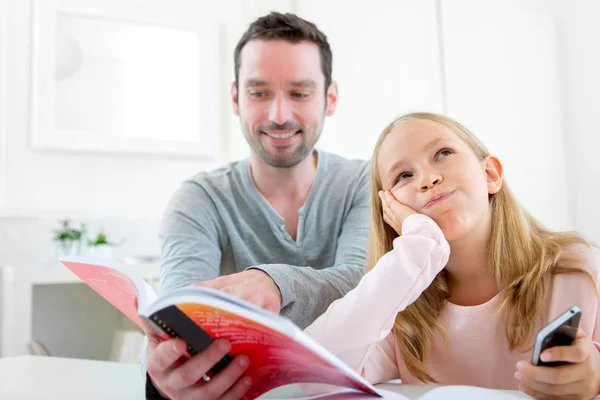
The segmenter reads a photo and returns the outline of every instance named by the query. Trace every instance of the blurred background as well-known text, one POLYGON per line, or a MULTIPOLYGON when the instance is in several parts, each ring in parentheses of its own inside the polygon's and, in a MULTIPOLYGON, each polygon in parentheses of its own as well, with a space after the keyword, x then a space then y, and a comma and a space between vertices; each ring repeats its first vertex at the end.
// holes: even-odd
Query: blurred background
POLYGON ((45 351, 53 355, 134 362, 137 354, 123 352, 123 334, 133 328, 102 300, 55 264, 58 254, 75 253, 114 258, 132 265, 152 280, 158 267, 157 223, 173 191, 189 176, 247 156, 248 149, 228 100, 233 75, 233 49, 249 22, 270 11, 293 12, 313 22, 328 36, 333 52, 333 76, 340 88, 339 106, 334 116, 327 119, 318 147, 351 158, 369 158, 378 134, 395 116, 412 111, 430 111, 448 114, 471 129, 505 165, 507 180, 524 206, 551 229, 576 230, 600 244, 600 214, 597 210, 600 135, 596 116, 600 111, 600 2, 589 0, 377 0, 349 2, 321 0, 0 0, 0 267, 0 356, 45 351))

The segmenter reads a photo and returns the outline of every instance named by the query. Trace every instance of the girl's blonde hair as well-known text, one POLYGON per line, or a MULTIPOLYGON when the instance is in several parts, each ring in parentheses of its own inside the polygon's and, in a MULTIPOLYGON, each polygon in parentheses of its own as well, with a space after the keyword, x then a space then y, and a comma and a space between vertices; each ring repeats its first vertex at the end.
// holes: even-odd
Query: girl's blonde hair
MULTIPOLYGON (((489 196, 491 212, 491 233, 489 247, 489 267, 502 293, 500 310, 505 310, 505 331, 510 350, 526 349, 531 342, 534 321, 534 317, 540 316, 550 275, 564 273, 581 275, 588 279, 595 289, 594 280, 588 272, 581 268, 583 262, 572 252, 562 252, 567 247, 575 244, 590 245, 585 240, 573 233, 553 232, 544 227, 519 205, 506 183, 504 181, 499 192, 489 196)), ((393 330, 405 362, 410 372, 423 382, 436 382, 429 374, 423 360, 436 329, 445 337, 437 318, 450 294, 445 270, 443 270, 415 302, 397 315, 393 330)), ((371 201, 373 226, 370 234, 367 260, 368 270, 372 269, 383 255, 392 250, 392 242, 398 235, 383 219, 381 202, 377 193, 383 188, 379 177, 378 154, 382 143, 394 127, 406 121, 425 120, 440 124, 450 129, 467 144, 480 161, 490 155, 487 148, 465 127, 448 117, 431 113, 411 113, 396 119, 384 129, 377 142, 372 156, 372 182, 371 201)))

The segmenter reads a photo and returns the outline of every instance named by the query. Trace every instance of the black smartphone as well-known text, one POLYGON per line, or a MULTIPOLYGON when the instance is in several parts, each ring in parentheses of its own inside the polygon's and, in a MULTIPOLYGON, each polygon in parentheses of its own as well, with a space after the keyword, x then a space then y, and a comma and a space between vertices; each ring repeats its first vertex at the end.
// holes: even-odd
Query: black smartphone
MULTIPOLYGON (((206 348, 213 342, 213 338, 199 326, 195 323, 184 313, 177 306, 173 305, 158 311, 150 316, 149 322, 161 330, 172 338, 180 338, 186 342, 188 346, 187 351, 190 356, 194 356, 206 348)), ((226 354, 222 359, 213 366, 207 376, 210 378, 222 371, 233 359, 232 355, 226 354)))
POLYGON ((551 347, 560 346, 570 346, 575 339, 581 318, 582 311, 577 307, 573 306, 557 318, 541 329, 537 335, 532 356, 532 364, 538 366, 556 366, 565 364, 567 363, 562 361, 544 362, 540 360, 540 356, 543 351, 551 347))

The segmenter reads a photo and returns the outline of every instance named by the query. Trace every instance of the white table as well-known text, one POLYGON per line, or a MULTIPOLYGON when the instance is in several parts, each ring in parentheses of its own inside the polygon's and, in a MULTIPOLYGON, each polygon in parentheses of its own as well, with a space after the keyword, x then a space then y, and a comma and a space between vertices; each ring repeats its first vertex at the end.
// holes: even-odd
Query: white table
POLYGON ((55 398, 97 400, 121 399, 144 400, 144 379, 137 364, 122 364, 108 362, 36 356, 18 356, 16 357, 0 358, 0 399, 30 400, 39 399, 51 399, 55 398))
MULTIPOLYGON (((137 364, 124 364, 111 362, 36 356, 0 357, 0 399, 25 400, 51 399, 57 397, 76 400, 114 400, 118 399, 135 400, 144 400, 144 379, 137 364)), ((435 388, 435 386, 392 385, 388 384, 376 387, 396 392, 413 399, 435 388)), ((281 388, 277 390, 277 398, 296 397, 290 394, 295 393, 294 388, 281 388)), ((510 394, 520 395, 518 391, 510 394)), ((268 394, 265 398, 274 397, 268 394)))

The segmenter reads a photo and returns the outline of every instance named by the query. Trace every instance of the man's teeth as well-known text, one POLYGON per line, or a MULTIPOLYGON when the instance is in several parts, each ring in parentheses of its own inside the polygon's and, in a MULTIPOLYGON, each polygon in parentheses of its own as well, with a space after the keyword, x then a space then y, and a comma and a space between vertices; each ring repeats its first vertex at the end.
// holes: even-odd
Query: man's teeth
POLYGON ((267 133, 269 136, 274 138, 281 139, 285 139, 291 137, 297 133, 295 132, 290 132, 292 133, 279 134, 271 133, 267 133))

